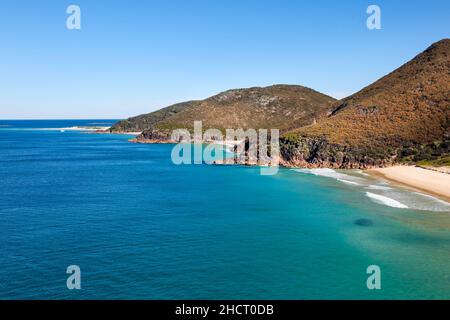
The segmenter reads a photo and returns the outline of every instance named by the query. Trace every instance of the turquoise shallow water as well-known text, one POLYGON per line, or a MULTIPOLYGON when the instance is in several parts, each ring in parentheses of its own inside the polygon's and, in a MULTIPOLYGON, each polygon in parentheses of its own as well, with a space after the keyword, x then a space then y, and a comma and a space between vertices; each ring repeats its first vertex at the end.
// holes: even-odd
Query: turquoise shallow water
POLYGON ((285 169, 273 176, 261 176, 258 168, 198 165, 174 166, 170 159, 171 145, 135 145, 127 142, 128 136, 87 134, 75 131, 41 130, 45 128, 62 128, 101 122, 102 121, 0 121, 0 299, 260 299, 313 299, 450 298, 450 213, 444 203, 384 184, 358 172, 321 173, 301 172, 285 169), (66 288, 66 266, 79 265, 82 271, 82 289, 71 291, 66 288), (382 290, 371 291, 366 288, 366 267, 373 264, 380 265, 382 290), (369 197, 366 192, 391 198, 410 207, 406 209, 393 207, 369 197), (373 224, 364 227, 354 223, 359 219, 369 219, 373 224))

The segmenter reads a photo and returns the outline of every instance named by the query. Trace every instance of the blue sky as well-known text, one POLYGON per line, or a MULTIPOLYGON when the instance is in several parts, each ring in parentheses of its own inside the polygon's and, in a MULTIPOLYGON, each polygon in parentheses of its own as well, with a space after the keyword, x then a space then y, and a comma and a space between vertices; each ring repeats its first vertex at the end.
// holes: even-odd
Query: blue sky
POLYGON ((194 0, 174 1, 113 0, 33 1, 11 0, 0 3, 0 119, 123 118, 155 110, 180 101, 205 98, 221 91, 233 88, 270 85, 277 83, 300 84, 339 98, 355 92, 414 57, 435 41, 449 37, 450 25, 450 0, 331 1, 244 0, 238 1, 213 0, 205 1, 194 0), (366 9, 371 3, 381 6, 382 30, 368 30, 366 26, 366 9), (81 30, 66 29, 67 8, 71 3, 81 7, 81 30))

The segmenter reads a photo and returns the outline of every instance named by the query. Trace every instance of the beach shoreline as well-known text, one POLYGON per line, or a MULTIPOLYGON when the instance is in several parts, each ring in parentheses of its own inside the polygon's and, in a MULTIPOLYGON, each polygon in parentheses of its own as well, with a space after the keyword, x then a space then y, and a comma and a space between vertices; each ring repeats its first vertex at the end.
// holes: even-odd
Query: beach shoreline
MULTIPOLYGON (((409 189, 413 191, 418 191, 433 196, 450 203, 450 175, 447 168, 427 168, 419 166, 396 165, 389 167, 375 167, 362 169, 369 174, 375 177, 384 179, 405 188, 409 189)), ((128 142, 146 144, 175 144, 178 142, 171 140, 158 140, 131 138, 128 142)), ((227 148, 233 148, 243 141, 206 141, 203 143, 221 145, 227 148)), ((225 159, 222 161, 215 161, 214 165, 232 165, 236 163, 231 159, 225 159)), ((94 133, 117 134, 123 134, 136 135, 141 134, 136 132, 114 132, 102 131, 94 133)), ((281 161, 280 166, 288 168, 297 168, 297 166, 293 166, 281 161)), ((246 164, 252 166, 257 165, 257 163, 246 164)))
POLYGON ((408 188, 414 190, 423 192, 441 199, 447 202, 450 202, 450 174, 415 166, 392 166, 394 167, 378 168, 373 168, 366 171, 374 176, 380 177, 392 182, 408 188))

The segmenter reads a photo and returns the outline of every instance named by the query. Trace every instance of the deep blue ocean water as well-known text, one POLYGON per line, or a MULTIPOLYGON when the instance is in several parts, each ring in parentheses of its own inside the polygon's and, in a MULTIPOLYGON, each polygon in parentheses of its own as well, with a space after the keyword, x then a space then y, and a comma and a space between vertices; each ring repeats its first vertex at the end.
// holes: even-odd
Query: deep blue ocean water
POLYGON ((450 298, 450 212, 448 204, 388 185, 358 172, 344 172, 338 179, 328 172, 320 175, 283 169, 276 175, 263 177, 257 167, 190 165, 175 166, 170 159, 172 145, 140 145, 127 142, 130 136, 89 134, 77 131, 55 129, 86 125, 109 125, 109 120, 64 121, 0 121, 0 299, 311 299, 450 298), (70 265, 80 265, 82 290, 68 290, 66 268, 70 265), (368 290, 366 269, 370 264, 381 267, 381 290, 368 290), (368 191, 408 205, 408 209, 387 205, 368 196, 368 191), (355 224, 358 219, 371 220, 368 226, 355 224))

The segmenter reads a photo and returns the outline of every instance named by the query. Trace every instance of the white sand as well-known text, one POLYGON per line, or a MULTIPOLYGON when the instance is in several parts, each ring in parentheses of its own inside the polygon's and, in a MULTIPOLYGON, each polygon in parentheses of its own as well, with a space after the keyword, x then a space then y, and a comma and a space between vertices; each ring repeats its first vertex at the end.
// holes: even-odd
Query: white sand
POLYGON ((399 183, 415 188, 440 197, 448 201, 450 200, 450 174, 425 169, 413 166, 393 166, 395 167, 371 169, 372 172, 380 174, 387 179, 399 183))

